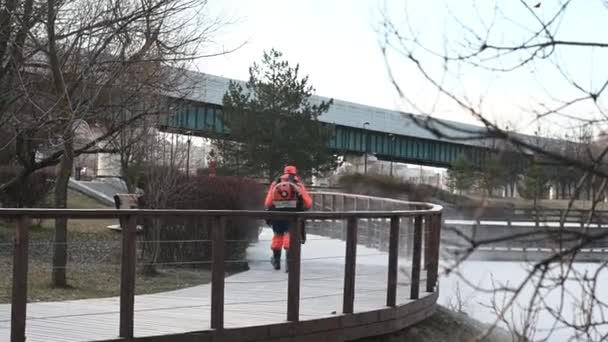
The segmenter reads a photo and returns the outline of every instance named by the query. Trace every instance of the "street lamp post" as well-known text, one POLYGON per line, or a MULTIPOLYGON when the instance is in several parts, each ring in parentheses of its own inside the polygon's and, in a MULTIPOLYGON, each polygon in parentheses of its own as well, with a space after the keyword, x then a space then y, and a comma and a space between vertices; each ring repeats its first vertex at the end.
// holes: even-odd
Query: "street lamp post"
POLYGON ((190 158, 191 140, 191 132, 189 131, 185 133, 189 134, 188 135, 187 146, 187 158, 186 171, 186 175, 188 179, 190 175, 190 158))
POLYGON ((388 135, 390 137, 391 143, 391 154, 390 159, 390 175, 392 178, 393 174, 393 165, 395 150, 395 143, 394 145, 395 139, 395 137, 392 133, 388 135))
POLYGON ((365 122, 363 125, 364 132, 365 136, 365 141, 364 160, 364 174, 367 174, 368 154, 368 138, 369 136, 367 132, 365 132, 366 126, 370 125, 370 123, 369 122, 365 122))

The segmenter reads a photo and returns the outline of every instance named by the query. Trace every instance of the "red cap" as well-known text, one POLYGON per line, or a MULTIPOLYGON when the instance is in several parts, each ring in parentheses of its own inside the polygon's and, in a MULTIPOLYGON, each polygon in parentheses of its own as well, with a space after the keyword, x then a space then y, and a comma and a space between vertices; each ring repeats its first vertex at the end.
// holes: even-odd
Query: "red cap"
POLYGON ((295 166, 287 165, 286 167, 285 165, 284 172, 286 174, 296 174, 297 172, 297 170, 295 166))

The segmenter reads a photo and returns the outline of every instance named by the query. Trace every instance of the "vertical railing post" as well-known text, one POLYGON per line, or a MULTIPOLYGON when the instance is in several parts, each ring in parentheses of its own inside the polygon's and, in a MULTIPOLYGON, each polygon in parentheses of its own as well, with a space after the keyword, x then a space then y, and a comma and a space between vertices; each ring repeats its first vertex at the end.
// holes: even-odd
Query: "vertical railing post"
POLYGON ((394 216, 390 218, 389 250, 388 263, 387 300, 387 306, 392 307, 396 305, 397 277, 398 268, 399 222, 400 218, 398 216, 394 216))
POLYGON ((321 210, 319 211, 326 211, 327 209, 327 196, 324 194, 322 194, 321 197, 321 210))
POLYGON ((430 266, 431 258, 430 254, 431 252, 430 246, 431 240, 430 235, 431 229, 431 215, 424 216, 423 229, 423 265, 423 269, 428 271, 430 266))
POLYGON ((212 268, 211 291, 211 329, 220 330, 224 329, 224 311, 225 267, 224 263, 225 251, 225 217, 214 217, 211 228, 212 246, 212 268))
POLYGON ((11 313, 11 342, 23 342, 27 339, 25 335, 26 323, 27 297, 28 254, 29 234, 28 219, 24 217, 17 217, 13 245, 13 269, 12 290, 11 313))
POLYGON ((429 251, 428 255, 430 259, 428 265, 427 271, 426 292, 434 292, 437 284, 438 273, 439 253, 440 240, 441 220, 441 214, 438 214, 430 216, 430 222, 428 234, 430 251, 429 251))
MULTIPOLYGON (((353 206, 350 206, 350 202, 355 200, 344 195, 342 195, 342 205, 343 211, 354 211, 353 206)), ((341 240, 346 241, 347 221, 342 221, 343 228, 342 231, 341 240)))
POLYGON ((288 267, 289 271, 288 276, 288 291, 287 314, 287 321, 299 321, 300 288, 301 284, 300 279, 301 251, 301 232, 306 222, 302 219, 298 218, 291 221, 290 228, 290 245, 288 253, 288 267))
POLYGON ((344 281, 343 308, 343 313, 353 313, 354 308, 355 286, 356 258, 357 236, 357 217, 349 217, 347 220, 346 247, 344 281))
POLYGON ((422 236, 422 216, 416 216, 414 225, 413 248, 412 264, 411 275, 411 283, 410 290, 411 288, 410 299, 419 299, 419 288, 421 268, 421 258, 422 236))
POLYGON ((120 304, 120 320, 119 337, 130 339, 134 337, 134 308, 136 261, 136 217, 132 215, 121 219, 122 239, 121 271, 120 304))

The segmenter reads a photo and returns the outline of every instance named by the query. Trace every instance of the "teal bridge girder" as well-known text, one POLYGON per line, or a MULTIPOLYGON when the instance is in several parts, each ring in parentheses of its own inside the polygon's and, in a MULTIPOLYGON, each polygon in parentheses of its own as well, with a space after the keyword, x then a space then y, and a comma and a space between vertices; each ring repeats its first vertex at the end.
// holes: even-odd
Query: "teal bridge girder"
MULTIPOLYGON (((439 167, 450 167, 453 162, 462 155, 475 165, 479 165, 490 155, 496 152, 489 148, 444 141, 427 139, 404 135, 393 134, 372 130, 335 124, 327 124, 333 126, 334 134, 327 148, 338 154, 364 154, 366 150, 381 160, 439 167)), ((187 134, 208 138, 230 138, 229 129, 218 119, 222 109, 219 105, 190 101, 184 104, 179 106, 175 114, 166 117, 160 127, 163 131, 187 134)))

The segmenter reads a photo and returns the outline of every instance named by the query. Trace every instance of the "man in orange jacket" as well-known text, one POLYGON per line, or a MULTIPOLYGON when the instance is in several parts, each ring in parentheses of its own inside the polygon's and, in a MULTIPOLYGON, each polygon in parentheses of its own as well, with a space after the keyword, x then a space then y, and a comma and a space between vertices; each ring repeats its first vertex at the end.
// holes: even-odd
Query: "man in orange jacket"
MULTIPOLYGON (((268 210, 287 211, 301 211, 310 209, 312 206, 312 199, 308 193, 304 184, 297 175, 297 170, 295 166, 288 165, 284 169, 284 174, 271 184, 267 193, 265 201, 265 206, 268 210)), ((290 243, 289 230, 289 221, 285 220, 270 220, 274 234, 271 243, 271 248, 273 252, 271 259, 271 263, 276 270, 280 270, 281 250, 285 248, 288 260, 290 243)))

